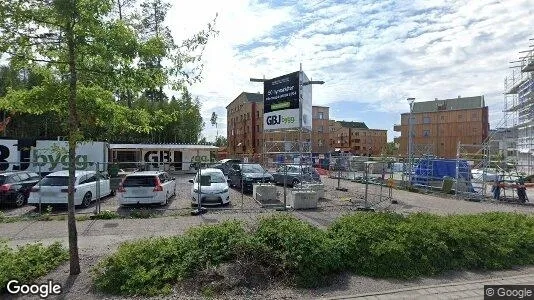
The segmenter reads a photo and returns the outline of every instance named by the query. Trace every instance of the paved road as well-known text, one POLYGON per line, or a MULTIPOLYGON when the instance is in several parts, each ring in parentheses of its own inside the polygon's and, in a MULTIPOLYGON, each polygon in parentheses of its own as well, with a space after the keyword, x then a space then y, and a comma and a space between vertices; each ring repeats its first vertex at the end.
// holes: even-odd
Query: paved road
MULTIPOLYGON (((500 277, 484 280, 458 282, 448 284, 417 287, 393 290, 376 293, 371 293, 345 296, 326 298, 322 299, 335 300, 363 299, 367 300, 398 299, 483 299, 485 291, 484 288, 485 285, 529 285, 534 286, 534 274, 505 277, 500 277)), ((495 288, 487 293, 496 293, 495 288)), ((525 299, 533 299, 534 297, 524 298, 525 299)), ((513 299, 522 299, 517 297, 513 299)))

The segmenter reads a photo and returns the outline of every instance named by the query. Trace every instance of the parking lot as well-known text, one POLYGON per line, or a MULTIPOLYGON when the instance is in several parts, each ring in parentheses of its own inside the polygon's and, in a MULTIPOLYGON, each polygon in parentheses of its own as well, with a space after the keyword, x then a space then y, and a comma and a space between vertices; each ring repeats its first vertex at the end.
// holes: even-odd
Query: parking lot
MULTIPOLYGON (((401 190, 391 189, 378 185, 367 185, 346 180, 333 179, 326 176, 320 176, 325 187, 325 197, 319 200, 317 211, 333 211, 337 214, 367 207, 377 210, 395 211, 400 213, 429 212, 441 214, 462 213, 475 213, 489 211, 518 211, 530 213, 534 212, 534 206, 495 202, 491 201, 479 202, 471 202, 436 194, 419 194, 401 190)), ((154 216, 185 215, 192 210, 190 198, 192 184, 187 181, 195 176, 191 174, 175 174, 177 185, 176 196, 172 198, 166 206, 134 206, 120 207, 116 196, 111 196, 101 199, 99 205, 96 201, 88 208, 76 208, 76 214, 94 214, 100 204, 100 211, 111 211, 116 212, 123 216, 128 216, 134 211, 142 210, 154 216)), ((246 211, 258 211, 272 210, 277 207, 283 207, 284 191, 284 186, 277 186, 278 199, 271 202, 266 205, 262 205, 254 200, 251 194, 244 194, 234 188, 230 189, 230 204, 225 206, 208 207, 208 213, 228 213, 246 211)), ((37 207, 26 205, 19 208, 4 206, 0 207, 5 216, 21 216, 34 214, 39 212, 37 207)), ((65 214, 68 208, 64 205, 52 207, 52 213, 65 214)), ((42 214, 47 211, 48 206, 41 206, 42 214)), ((288 187, 285 194, 289 194, 292 189, 288 187)))

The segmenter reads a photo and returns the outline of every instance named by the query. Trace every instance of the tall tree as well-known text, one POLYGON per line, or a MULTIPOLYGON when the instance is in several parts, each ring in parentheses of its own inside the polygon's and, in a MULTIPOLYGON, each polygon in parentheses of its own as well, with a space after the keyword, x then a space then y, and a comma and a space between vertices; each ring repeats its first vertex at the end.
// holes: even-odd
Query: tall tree
POLYGON ((216 128, 216 140, 218 136, 217 119, 218 117, 216 113, 214 112, 212 112, 211 119, 210 119, 212 126, 215 126, 216 128))
POLYGON ((4 108, 25 109, 29 112, 42 113, 44 107, 52 105, 59 110, 68 108, 68 146, 69 150, 68 219, 70 266, 70 274, 75 275, 80 273, 75 216, 74 195, 76 144, 85 137, 81 131, 78 107, 82 98, 86 104, 89 97, 94 102, 110 94, 100 87, 89 86, 80 86, 79 79, 89 83, 96 74, 112 77, 109 67, 123 54, 121 50, 128 49, 128 45, 120 45, 129 38, 114 40, 117 30, 122 32, 122 36, 130 32, 120 24, 112 24, 108 17, 113 5, 112 0, 13 0, 8 2, 0 2, 0 53, 8 53, 14 65, 45 69, 46 77, 41 86, 28 91, 15 91, 6 95, 3 102, 4 108), (23 108, 16 105, 27 101, 32 96, 35 103, 23 108))

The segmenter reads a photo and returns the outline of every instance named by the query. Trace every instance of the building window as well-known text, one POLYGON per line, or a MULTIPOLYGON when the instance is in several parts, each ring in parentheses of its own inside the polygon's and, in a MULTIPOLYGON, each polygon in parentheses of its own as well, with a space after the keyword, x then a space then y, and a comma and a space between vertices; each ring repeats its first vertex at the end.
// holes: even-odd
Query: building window
POLYGON ((318 140, 318 146, 322 147, 323 145, 323 140, 318 140))
POLYGON ((323 132, 323 126, 322 125, 318 127, 318 132, 323 132))
POLYGON ((463 116, 464 115, 460 114, 458 116, 458 120, 462 120, 463 116))
POLYGON ((445 118, 445 116, 442 115, 441 118, 442 122, 445 118))
POLYGON ((260 131, 259 126, 260 125, 256 125, 256 131, 259 132, 260 131))
POLYGON ((324 118, 323 112, 319 112, 318 115, 318 119, 323 120, 324 118))
POLYGON ((250 118, 250 113, 247 112, 247 118, 245 119, 249 120, 250 118))
POLYGON ((423 136, 426 137, 430 136, 430 130, 424 130, 423 132, 423 136))
POLYGON ((426 124, 432 123, 431 122, 431 118, 429 117, 424 117, 423 119, 423 123, 426 124))
POLYGON ((471 120, 475 120, 474 121, 478 120, 478 114, 475 112, 473 112, 471 118, 471 120))
POLYGON ((259 118, 259 111, 256 111, 256 117, 259 118))

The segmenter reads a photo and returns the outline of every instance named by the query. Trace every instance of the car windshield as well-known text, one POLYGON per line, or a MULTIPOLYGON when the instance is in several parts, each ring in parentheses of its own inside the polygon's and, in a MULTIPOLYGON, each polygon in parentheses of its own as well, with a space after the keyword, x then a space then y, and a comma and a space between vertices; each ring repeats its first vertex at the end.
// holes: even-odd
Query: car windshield
POLYGON ((245 164, 247 165, 242 165, 241 168, 243 173, 263 173, 266 171, 258 164, 245 164))
POLYGON ((40 185, 43 186, 68 186, 68 177, 64 176, 47 176, 41 180, 40 185))
POLYGON ((153 176, 130 176, 126 177, 123 183, 123 187, 152 187, 156 186, 156 178, 153 176))
MULTIPOLYGON (((225 183, 226 181, 226 179, 223 174, 219 173, 203 173, 200 175, 205 176, 210 176, 210 183, 225 183)), ((198 182, 198 177, 194 180, 197 182, 198 182)))

